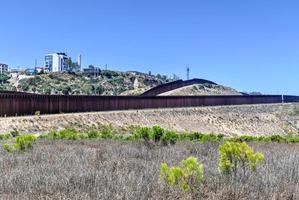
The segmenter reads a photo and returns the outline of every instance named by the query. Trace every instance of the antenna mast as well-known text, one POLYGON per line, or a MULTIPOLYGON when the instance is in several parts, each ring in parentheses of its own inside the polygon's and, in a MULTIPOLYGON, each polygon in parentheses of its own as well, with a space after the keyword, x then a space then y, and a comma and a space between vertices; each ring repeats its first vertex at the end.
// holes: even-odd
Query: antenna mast
POLYGON ((189 80, 190 76, 190 69, 188 65, 186 66, 187 74, 187 80, 189 80))

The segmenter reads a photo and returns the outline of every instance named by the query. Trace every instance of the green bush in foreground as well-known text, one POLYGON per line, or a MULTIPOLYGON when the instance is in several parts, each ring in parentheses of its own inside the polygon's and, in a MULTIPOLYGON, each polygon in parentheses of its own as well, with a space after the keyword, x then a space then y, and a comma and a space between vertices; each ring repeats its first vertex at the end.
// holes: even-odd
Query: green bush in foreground
POLYGON ((184 192, 191 190, 203 182, 204 178, 203 165, 198 162, 197 158, 193 157, 189 157, 181 162, 182 167, 178 166, 173 166, 169 168, 168 167, 166 163, 162 163, 161 165, 160 174, 160 179, 165 182, 167 186, 172 187, 177 187, 184 192))
POLYGON ((243 172, 244 177, 245 176, 247 171, 250 170, 255 171, 257 167, 264 159, 264 155, 261 153, 254 153, 254 151, 244 142, 241 143, 237 142, 225 142, 219 149, 220 158, 219 159, 219 171, 225 174, 233 174, 235 178, 236 177, 238 173, 238 169, 241 168, 243 172))
POLYGON ((16 142, 14 146, 15 149, 20 150, 25 150, 27 148, 32 148, 33 144, 36 142, 37 138, 36 136, 29 134, 27 135, 21 135, 16 137, 16 142))
POLYGON ((4 150, 6 150, 8 152, 19 151, 23 151, 29 148, 32 148, 34 143, 36 142, 37 138, 36 136, 29 134, 27 135, 21 135, 16 137, 15 142, 13 145, 5 144, 3 146, 4 150))

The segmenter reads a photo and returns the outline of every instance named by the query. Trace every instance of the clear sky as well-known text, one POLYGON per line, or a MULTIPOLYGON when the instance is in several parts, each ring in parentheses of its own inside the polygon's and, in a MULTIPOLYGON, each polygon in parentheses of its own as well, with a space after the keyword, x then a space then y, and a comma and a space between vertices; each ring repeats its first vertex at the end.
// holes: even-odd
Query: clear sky
POLYGON ((43 65, 44 54, 54 52, 66 52, 75 59, 80 52, 85 66, 92 64, 99 66, 107 64, 110 69, 129 71, 134 70, 170 75, 174 73, 185 79, 186 75, 185 65, 189 65, 191 69, 191 78, 203 78, 235 88, 241 91, 258 91, 271 94, 299 94, 299 0, 289 0, 105 0, 53 0, 49 1, 37 0, 0 0, 0 61, 8 64, 12 67, 33 67, 36 58, 39 65, 43 65))

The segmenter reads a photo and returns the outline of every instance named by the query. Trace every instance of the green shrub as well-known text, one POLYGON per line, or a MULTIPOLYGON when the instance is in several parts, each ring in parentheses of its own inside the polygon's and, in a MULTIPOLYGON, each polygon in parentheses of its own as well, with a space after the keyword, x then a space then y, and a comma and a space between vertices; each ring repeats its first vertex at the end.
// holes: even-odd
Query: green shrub
POLYGON ((244 142, 241 143, 237 142, 225 142, 219 149, 220 158, 219 159, 219 169, 221 173, 226 174, 233 174, 235 178, 238 174, 238 170, 240 167, 243 171, 243 175, 246 175, 246 173, 249 169, 253 171, 256 170, 257 166, 264 160, 264 155, 261 153, 254 153, 254 151, 244 142))
POLYGON ((95 130, 91 130, 87 132, 88 138, 90 139, 94 139, 102 137, 101 136, 100 132, 99 132, 95 130))
POLYGON ((59 131, 53 131, 48 134, 42 137, 49 139, 58 140, 56 139, 72 140, 83 139, 88 137, 88 135, 83 134, 79 134, 75 129, 72 128, 66 129, 59 131))
POLYGON ((0 140, 6 140, 11 138, 13 136, 9 133, 5 133, 7 134, 0 134, 0 140))
POLYGON ((30 87, 29 88, 30 83, 29 85, 29 79, 23 79, 19 81, 20 86, 23 91, 28 91, 30 87))
POLYGON ((185 192, 189 191, 190 189, 192 190, 197 186, 203 182, 204 178, 203 165, 198 162, 197 158, 193 157, 188 157, 187 159, 183 160, 181 164, 182 166, 183 167, 175 166, 168 168, 167 164, 162 162, 160 172, 160 179, 165 182, 167 186, 172 187, 177 187, 181 190, 185 192))
POLYGON ((199 140, 197 141, 204 142, 219 142, 223 140, 224 136, 224 135, 207 134, 201 134, 201 136, 199 140))
POLYGON ((12 150, 14 150, 12 146, 8 144, 3 144, 3 149, 10 153, 14 151, 12 150))
POLYGON ((27 135, 21 135, 16 137, 16 143, 14 144, 14 148, 17 150, 25 150, 27 148, 32 148, 33 145, 36 141, 37 137, 33 135, 29 134, 25 134, 27 135))
POLYGON ((154 126, 152 129, 152 137, 155 142, 159 142, 161 139, 165 131, 164 129, 159 126, 154 126))
POLYGON ((294 134, 290 135, 280 135, 262 136, 253 136, 243 135, 239 137, 235 138, 228 139, 231 141, 246 142, 254 141, 265 142, 269 142, 286 143, 294 143, 299 142, 299 136, 294 134))
POLYGON ((14 130, 9 133, 13 136, 11 137, 15 137, 19 136, 19 133, 17 129, 12 129, 14 130))
POLYGON ((36 142, 37 138, 36 136, 31 134, 26 134, 28 135, 20 135, 16 137, 15 142, 13 145, 5 144, 4 143, 3 147, 7 152, 19 151, 23 151, 29 148, 32 148, 34 143, 36 142))
POLYGON ((177 142, 178 138, 178 134, 175 132, 171 131, 168 131, 164 132, 164 133, 161 138, 162 143, 167 145, 169 143, 171 144, 175 144, 177 142))
POLYGON ((141 128, 137 128, 134 133, 133 136, 134 139, 137 140, 141 139, 148 140, 148 142, 151 138, 151 129, 147 127, 143 127, 141 128))
POLYGON ((115 71, 107 70, 102 70, 101 73, 101 75, 107 77, 109 79, 111 79, 113 77, 118 76, 118 75, 115 71))
POLYGON ((219 135, 213 134, 194 133, 184 133, 179 135, 179 140, 193 141, 206 142, 219 142, 223 140, 224 140, 224 135, 220 134, 219 135))
POLYGON ((270 135, 270 140, 273 142, 277 142, 280 143, 288 141, 285 139, 287 138, 280 135, 272 135, 271 137, 270 135))
POLYGON ((114 138, 114 134, 111 127, 104 127, 104 128, 100 133, 100 138, 103 139, 112 139, 114 138))

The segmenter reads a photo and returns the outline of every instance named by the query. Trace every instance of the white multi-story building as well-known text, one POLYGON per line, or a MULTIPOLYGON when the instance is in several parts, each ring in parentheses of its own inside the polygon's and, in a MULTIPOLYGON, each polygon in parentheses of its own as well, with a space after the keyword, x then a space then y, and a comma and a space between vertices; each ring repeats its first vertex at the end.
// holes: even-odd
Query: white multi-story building
POLYGON ((51 72, 62 72, 67 70, 68 66, 68 58, 66 54, 64 53, 55 53, 51 54, 47 54, 45 57, 45 68, 46 68, 51 72))
POLYGON ((0 62, 0 74, 7 73, 8 71, 8 65, 6 64, 1 64, 0 62))

